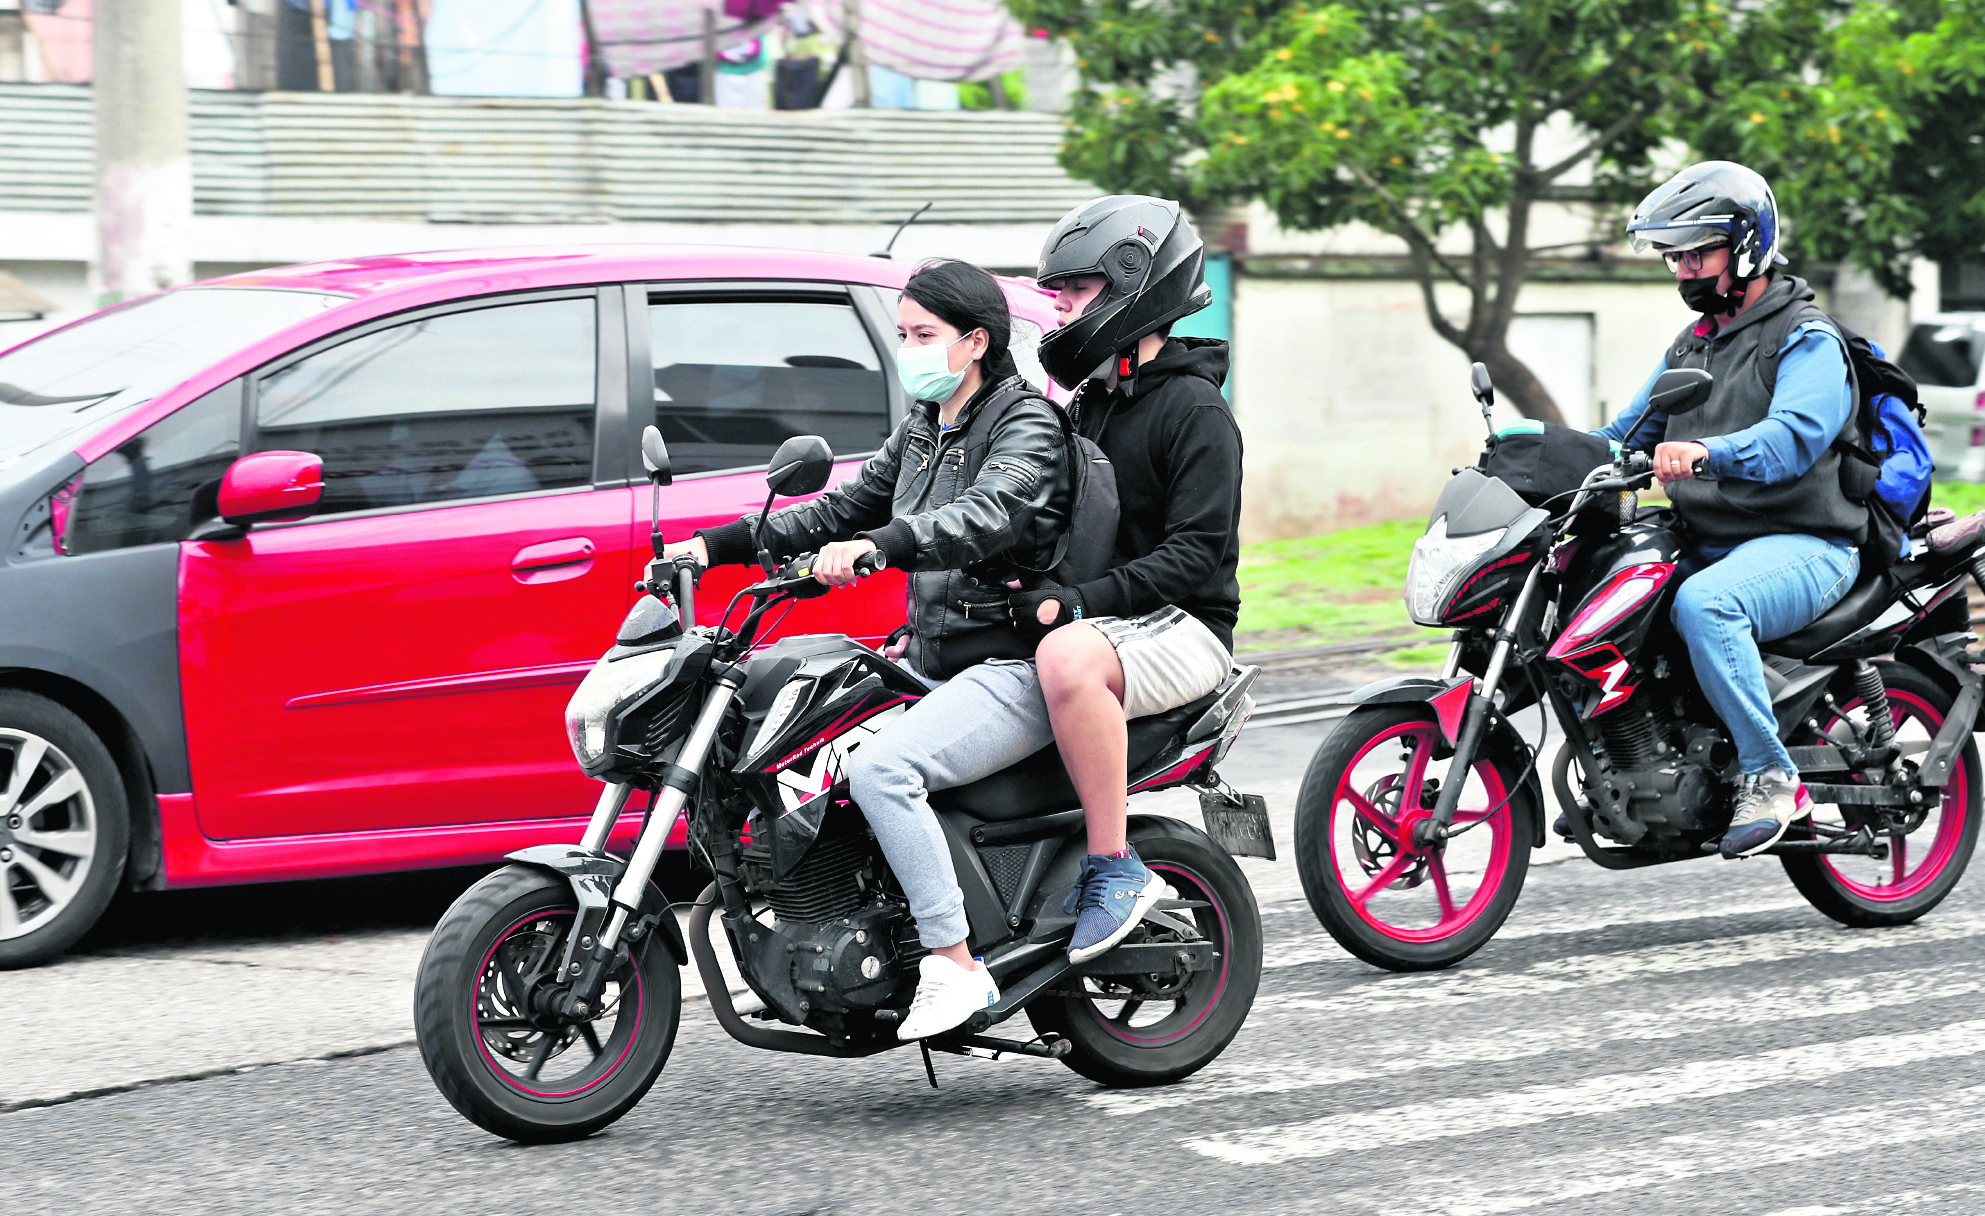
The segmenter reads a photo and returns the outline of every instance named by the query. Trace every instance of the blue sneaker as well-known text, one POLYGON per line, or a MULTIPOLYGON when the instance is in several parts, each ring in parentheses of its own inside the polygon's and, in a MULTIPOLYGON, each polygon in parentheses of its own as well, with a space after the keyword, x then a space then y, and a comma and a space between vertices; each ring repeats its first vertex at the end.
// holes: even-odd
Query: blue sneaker
POLYGON ((1064 905, 1064 911, 1076 913, 1077 919, 1068 952, 1069 961, 1079 964, 1099 956, 1117 945, 1167 889, 1163 879, 1143 865, 1134 849, 1127 849, 1128 856, 1120 858, 1086 855, 1079 884, 1064 905))

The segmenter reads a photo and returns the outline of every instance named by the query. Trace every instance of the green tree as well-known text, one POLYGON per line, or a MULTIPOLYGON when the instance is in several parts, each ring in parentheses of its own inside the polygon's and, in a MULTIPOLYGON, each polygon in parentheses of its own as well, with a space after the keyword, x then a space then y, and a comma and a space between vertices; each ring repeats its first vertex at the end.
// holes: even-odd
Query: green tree
POLYGON ((1539 204, 1570 196, 1628 203, 1654 184, 1650 156, 1665 145, 1746 161, 1774 179, 1799 252, 1812 261, 1858 260, 1899 291, 1910 254, 1976 245, 1981 212, 1979 124, 1943 122, 1951 105, 1981 118, 1979 0, 1430 0, 1355 0, 1327 5, 1287 0, 1009 0, 1023 21, 1072 40, 1086 85, 1071 105, 1063 162, 1072 173, 1115 190, 1177 196, 1198 210, 1236 199, 1261 199, 1287 228, 1312 231, 1361 220, 1406 243, 1430 324, 1445 339, 1488 366, 1504 396, 1532 418, 1560 419, 1547 391, 1507 348, 1507 333, 1534 255, 1530 234, 1539 204), (1466 314, 1450 318, 1435 301, 1440 282, 1459 285, 1466 314), (1594 186, 1568 192, 1565 177, 1585 165, 1594 186), (1465 233, 1466 253, 1443 254, 1441 237, 1465 233), (1569 151, 1545 133, 1568 127, 1581 133, 1569 151))

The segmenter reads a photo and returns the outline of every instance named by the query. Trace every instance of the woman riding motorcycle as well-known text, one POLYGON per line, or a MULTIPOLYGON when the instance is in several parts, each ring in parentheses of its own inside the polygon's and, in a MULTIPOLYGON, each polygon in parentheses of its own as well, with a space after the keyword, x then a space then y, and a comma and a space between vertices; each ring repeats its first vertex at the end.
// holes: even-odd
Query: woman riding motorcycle
POLYGON ((898 1029, 904 1041, 942 1033, 999 1000, 998 988, 967 947, 968 923, 947 844, 926 795, 959 782, 951 773, 969 757, 975 776, 988 760, 972 735, 980 715, 966 686, 947 698, 944 682, 981 661, 1026 659, 1035 644, 1011 626, 1006 607, 1010 584, 1036 581, 1033 572, 1048 568, 1069 516, 1071 483, 1058 411, 1020 376, 1009 352, 1010 316, 1003 292, 990 273, 962 261, 934 259, 911 276, 899 302, 897 372, 914 405, 883 446, 852 479, 818 499, 774 512, 754 538, 754 518, 698 532, 696 539, 668 547, 714 565, 752 563, 761 546, 780 560, 815 549, 814 578, 831 586, 854 581, 856 560, 874 552, 910 574, 906 665, 935 688, 850 757, 849 785, 905 891, 926 955, 912 1008, 898 1029))

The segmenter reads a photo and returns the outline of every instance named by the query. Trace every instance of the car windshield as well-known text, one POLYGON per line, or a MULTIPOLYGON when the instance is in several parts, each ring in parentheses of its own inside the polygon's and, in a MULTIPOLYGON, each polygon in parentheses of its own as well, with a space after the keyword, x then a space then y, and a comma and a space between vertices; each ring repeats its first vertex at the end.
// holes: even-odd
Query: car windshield
POLYGON ((114 416, 187 379, 206 366, 304 318, 346 301, 350 297, 322 292, 244 288, 188 288, 162 293, 104 312, 31 341, 0 356, 0 467, 77 429, 114 416))
POLYGON ((1968 388, 1977 383, 1981 365, 1981 357, 1985 357, 1985 335, 1965 324, 1920 323, 1913 328, 1899 359, 1899 366, 1918 383, 1924 385, 1968 388))

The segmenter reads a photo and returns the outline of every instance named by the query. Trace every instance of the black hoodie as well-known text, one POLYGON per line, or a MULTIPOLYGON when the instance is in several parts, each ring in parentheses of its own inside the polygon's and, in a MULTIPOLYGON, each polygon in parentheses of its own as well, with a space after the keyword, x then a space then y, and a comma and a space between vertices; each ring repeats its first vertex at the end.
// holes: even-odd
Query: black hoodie
POLYGON ((1102 381, 1087 381, 1072 406, 1078 430, 1098 445, 1113 463, 1121 505, 1115 568, 1080 588, 1087 617, 1140 615, 1174 604, 1201 621, 1230 649, 1240 600, 1236 576, 1243 443, 1229 406, 1219 391, 1229 366, 1228 343, 1208 338, 1171 338, 1152 361, 1139 367, 1128 395, 1122 388, 1106 390, 1102 381))

